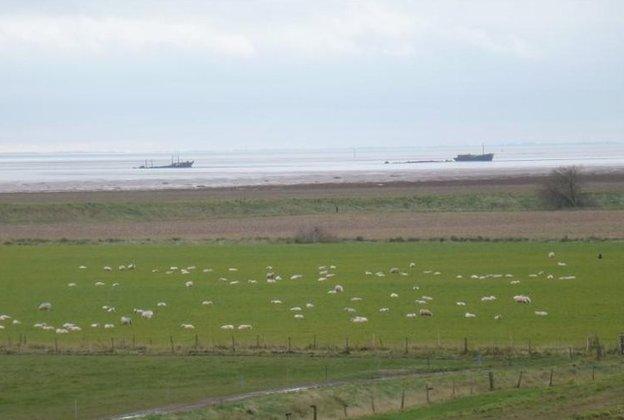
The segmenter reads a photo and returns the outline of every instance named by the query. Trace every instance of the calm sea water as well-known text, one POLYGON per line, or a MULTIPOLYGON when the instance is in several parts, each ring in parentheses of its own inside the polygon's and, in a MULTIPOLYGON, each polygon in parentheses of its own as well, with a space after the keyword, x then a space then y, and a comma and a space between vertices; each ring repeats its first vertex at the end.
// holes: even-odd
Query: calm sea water
POLYGON ((167 154, 88 153, 62 154, 0 154, 0 192, 17 191, 55 191, 62 190, 192 188, 197 187, 326 182, 382 182, 402 180, 406 181, 488 176, 504 176, 539 173, 564 165, 580 165, 593 170, 611 170, 624 167, 624 144, 578 145, 519 145, 489 147, 486 151, 495 153, 494 162, 459 163, 447 161, 458 153, 480 153, 479 149, 450 147, 406 148, 368 148, 312 150, 279 150, 212 152, 189 152, 181 154, 181 159, 196 161, 192 169, 136 169, 147 159, 157 165, 169 163, 171 156, 167 154), (435 162, 405 163, 409 161, 431 161, 435 162))

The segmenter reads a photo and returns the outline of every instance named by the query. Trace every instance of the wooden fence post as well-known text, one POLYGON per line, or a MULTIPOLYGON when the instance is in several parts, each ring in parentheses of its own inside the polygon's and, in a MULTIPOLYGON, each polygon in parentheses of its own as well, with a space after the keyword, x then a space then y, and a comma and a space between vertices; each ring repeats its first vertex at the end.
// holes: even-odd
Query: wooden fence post
POLYGON ((194 345, 195 351, 197 351, 199 346, 198 334, 195 334, 195 340, 194 345))
POLYGON ((408 337, 405 337, 405 346, 404 353, 407 354, 408 354, 408 337))
POLYGON ((426 400, 429 405, 430 403, 430 391, 434 388, 427 384, 425 386, 426 396, 426 400))
POLYGON ((523 371, 521 370, 519 374, 518 380, 516 386, 517 389, 518 387, 518 390, 521 386, 522 377, 523 375, 523 371))
POLYGON ((236 345, 234 336, 232 333, 231 338, 231 347, 233 352, 237 351, 236 350, 236 345))
POLYGON ((619 346, 620 354, 623 355, 624 355, 624 333, 621 333, 619 336, 619 346))
POLYGON ((374 395, 371 394, 371 408, 373 413, 375 414, 376 412, 375 406, 374 395))
POLYGON ((463 352, 464 354, 468 354, 468 340, 466 336, 464 339, 464 348, 463 352))
POLYGON ((548 385, 550 388, 553 384, 553 377, 554 369, 552 368, 551 367, 549 379, 549 383, 548 385))
POLYGON ((347 336, 345 339, 345 352, 346 354, 350 353, 349 343, 349 339, 347 336))
POLYGON ((313 349, 316 350, 317 348, 317 337, 315 334, 313 337, 313 349))
POLYGON ((175 353, 174 341, 173 336, 170 335, 170 343, 171 353, 175 353))
POLYGON ((310 405, 310 406, 313 410, 313 420, 317 420, 317 406, 315 405, 310 405))
POLYGON ((403 387, 401 395, 401 399, 400 410, 403 411, 405 406, 405 390, 403 387))
POLYGON ((288 340, 288 344, 287 351, 290 352, 291 352, 291 338, 289 335, 288 340))
POLYGON ((492 391, 493 391, 495 386, 494 379, 494 373, 491 371, 488 372, 489 384, 489 390, 492 391))

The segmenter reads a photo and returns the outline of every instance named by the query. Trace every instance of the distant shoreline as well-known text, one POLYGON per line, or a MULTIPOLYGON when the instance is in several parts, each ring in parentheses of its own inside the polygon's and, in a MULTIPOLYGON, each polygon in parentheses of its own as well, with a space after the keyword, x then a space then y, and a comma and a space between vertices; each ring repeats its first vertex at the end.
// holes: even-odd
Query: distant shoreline
MULTIPOLYGON (((422 169, 403 169, 392 171, 340 171, 326 172, 284 173, 265 175, 258 174, 235 177, 211 177, 179 179, 153 179, 108 181, 104 180, 92 181, 62 181, 23 183, 17 182, 0 182, 0 194, 31 193, 98 192, 115 192, 181 190, 207 190, 230 189, 287 188, 295 186, 317 188, 324 185, 330 187, 387 184, 412 184, 419 185, 449 183, 462 184, 497 183, 512 180, 524 180, 543 177, 554 168, 549 167, 529 168, 494 168, 470 167, 470 162, 464 167, 458 167, 442 171, 422 169)), ((588 177, 624 177, 624 166, 592 166, 584 168, 588 177)))

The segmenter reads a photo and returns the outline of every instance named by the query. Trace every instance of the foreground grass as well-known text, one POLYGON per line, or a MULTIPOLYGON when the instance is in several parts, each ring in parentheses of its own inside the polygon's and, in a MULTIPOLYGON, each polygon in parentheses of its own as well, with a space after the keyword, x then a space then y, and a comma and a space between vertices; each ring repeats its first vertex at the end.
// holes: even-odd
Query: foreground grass
POLYGON ((185 413, 176 413, 156 416, 152 418, 171 418, 187 420, 202 419, 246 419, 251 414, 260 418, 275 419, 284 418, 285 413, 291 413, 292 418, 311 418, 312 405, 316 406, 320 418, 368 417, 378 419, 448 418, 459 417, 490 418, 517 417, 560 418, 587 411, 596 412, 617 412, 619 402, 616 397, 624 390, 622 382, 624 378, 623 366, 620 360, 612 359, 600 363, 593 379, 592 372, 596 366, 583 359, 572 361, 554 358, 544 359, 515 359, 504 363, 490 361, 483 365, 475 363, 464 369, 419 374, 381 380, 356 381, 346 384, 294 393, 257 397, 238 402, 228 402, 185 413), (495 377, 495 390, 490 392, 488 376, 491 371, 495 377), (516 388, 520 370, 523 376, 520 388, 516 388), (552 386, 548 386, 551 369, 554 375, 552 386), (425 389, 429 387, 429 403, 425 389), (405 411, 399 411, 402 403, 405 411))
POLYGON ((313 344, 343 350, 347 338, 351 348, 389 347, 402 351, 407 338, 409 348, 432 346, 462 348, 466 337, 470 348, 513 347, 526 349, 530 339, 532 346, 585 347, 586 337, 597 333, 608 347, 613 347, 621 330, 622 268, 624 249, 621 242, 500 243, 349 243, 314 245, 260 244, 166 245, 76 245, 0 246, 0 288, 11 293, 0 293, 0 313, 14 317, 1 323, 0 345, 14 349, 18 341, 60 348, 109 349, 112 343, 168 350, 173 340, 175 347, 211 349, 217 346, 236 347, 262 346, 301 349, 313 344), (33 327, 42 321, 57 328, 68 321, 80 326, 82 331, 61 335, 33 327), (336 264, 335 277, 319 282, 318 266, 336 264), (133 261, 137 264, 137 270, 104 272, 103 265, 115 266, 133 261), (187 267, 193 265, 199 267, 188 274, 165 274, 169 266, 187 267), (268 284, 264 278, 269 264, 284 280, 268 284), (406 313, 416 313, 425 306, 435 314, 430 318, 407 318, 406 313), (531 296, 531 305, 514 304, 511 298, 519 293, 531 296), (154 309, 154 319, 141 319, 132 308, 154 309), (223 324, 252 324, 253 330, 222 330, 223 324), (54 308, 47 313, 36 310, 40 302, 51 302, 54 308), (133 326, 120 326, 120 317, 126 315, 134 318, 133 326), (290 307, 300 306, 305 319, 295 319, 290 307), (355 324, 350 321, 355 314, 369 318, 367 323, 355 324), (326 293, 338 283, 346 292, 334 295, 326 293), (424 294, 434 299, 425 305, 416 303, 424 294), (407 275, 389 274, 390 267, 399 267, 407 275), (364 274, 365 270, 386 272, 385 277, 364 274), (497 301, 483 302, 482 296, 496 295, 497 301), (195 330, 180 329, 182 323, 193 323, 195 330), (549 312, 545 318, 534 315, 535 309, 549 312), (498 272, 501 277, 470 278, 498 272), (115 313, 103 310, 103 305, 116 307, 115 313), (553 249, 558 258, 550 259, 545 255, 553 249), (106 322, 116 325, 113 329, 101 328, 106 322), (292 274, 302 274, 302 279, 290 280, 292 274), (468 319, 463 316, 468 311, 478 316, 468 319), (458 300, 468 302, 466 307, 456 306, 458 300), (280 299, 283 304, 270 304, 271 299, 280 299), (184 287, 188 280, 194 281, 194 287, 184 287), (213 305, 201 305, 204 300, 213 301, 213 305), (90 328, 90 323, 99 323, 100 328, 90 328), (386 313, 378 312, 381 307, 390 308, 386 313), (509 280, 520 280, 519 284, 511 285, 509 280), (163 300, 168 307, 155 306, 163 300), (503 319, 495 320, 494 314, 501 314, 503 319), (573 274, 574 279, 558 279, 573 274), (595 258, 600 251, 605 258, 595 258), (351 306, 355 313, 344 310, 351 306), (203 272, 205 266, 214 271, 203 272))
POLYGON ((124 413, 140 409, 192 402, 208 397, 217 397, 259 390, 320 382, 354 380, 374 377, 381 372, 399 370, 422 371, 458 369, 471 365, 471 360, 419 359, 371 357, 243 356, 234 357, 218 356, 185 357, 165 356, 6 356, 0 356, 0 418, 22 419, 31 418, 47 418, 51 419, 74 418, 77 409, 79 418, 91 418, 124 413))
MULTIPOLYGON (((245 199, 227 200, 209 199, 204 201, 142 202, 9 203, 0 203, 0 224, 60 223, 67 222, 81 223, 123 221, 205 220, 215 218, 228 217, 306 215, 344 213, 379 212, 451 212, 474 211, 513 211, 544 210, 543 206, 535 195, 516 193, 512 194, 500 193, 464 194, 436 195, 430 194, 390 197, 304 198, 245 199)), ((593 208, 616 210, 624 208, 624 192, 596 192, 589 195, 593 208)))

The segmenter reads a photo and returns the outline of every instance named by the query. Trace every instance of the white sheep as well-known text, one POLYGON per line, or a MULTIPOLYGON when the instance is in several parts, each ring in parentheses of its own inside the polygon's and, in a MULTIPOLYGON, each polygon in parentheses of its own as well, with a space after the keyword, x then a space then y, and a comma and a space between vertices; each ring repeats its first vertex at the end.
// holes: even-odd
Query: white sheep
POLYGON ((295 314, 294 317, 296 319, 303 319, 304 317, 304 315, 300 314, 295 314))
POLYGON ((43 302, 38 306, 38 310, 44 311, 48 311, 52 309, 52 304, 49 302, 43 302))
POLYGON ((120 321, 121 325, 125 325, 128 326, 132 325, 132 320, 131 318, 126 316, 122 316, 120 319, 120 321))
POLYGON ((558 262, 558 264, 557 262, 558 266, 563 266, 561 267, 566 266, 568 265, 564 262, 558 262))
POLYGON ((299 274, 295 274, 290 277, 291 280, 297 280, 303 278, 303 275, 299 274))
POLYGON ((344 311, 354 313, 352 312, 356 312, 357 311, 353 308, 349 307, 346 307, 345 306, 344 311))
POLYGON ((109 266, 104 266, 103 269, 105 271, 110 271, 108 272, 112 271, 112 268, 109 266))
POLYGON ((353 318, 350 320, 354 323, 363 323, 368 322, 368 319, 365 317, 359 316, 357 316, 353 318))
POLYGON ((415 262, 411 262, 409 265, 410 268, 415 268, 416 266, 415 262))
POLYGON ((252 329, 252 326, 248 324, 242 324, 238 326, 238 330, 248 330, 252 329))
POLYGON ((98 281, 99 282, 96 282, 93 284, 97 287, 104 286, 105 284, 104 282, 98 281))
POLYGON ((460 306, 466 306, 466 302, 460 301, 459 301, 455 303, 457 304, 455 305, 460 306))
POLYGON ((205 306, 212 305, 213 305, 213 302, 208 300, 205 300, 200 303, 205 306))
POLYGON ((433 314, 430 310, 426 309, 420 309, 419 311, 419 315, 422 317, 432 317, 433 315, 433 314))
POLYGON ((75 287, 76 285, 76 283, 72 282, 71 282, 66 285, 69 287, 75 287))
POLYGON ((13 320, 12 323, 14 325, 19 325, 22 323, 18 320, 13 320))
POLYGON ((395 267, 391 267, 393 268, 390 268, 389 272, 392 274, 398 274, 400 272, 399 268, 395 267))
POLYGON ((301 307, 295 306, 296 307, 292 307, 291 306, 290 311, 301 311, 302 309, 301 307))
POLYGON ((145 310, 140 314, 142 318, 150 319, 154 316, 154 312, 151 310, 145 310))
POLYGON ((167 303, 163 302, 158 302, 157 305, 157 307, 166 307, 167 305, 167 303))
POLYGON ((58 328, 54 331, 58 334, 67 334, 69 331, 67 329, 63 328, 58 328))
POLYGON ((531 299, 527 296, 521 295, 517 295, 513 297, 514 302, 519 303, 531 303, 531 299))
POLYGON ((509 284, 514 285, 518 284, 521 282, 518 280, 513 280, 509 282, 511 283, 509 284))
POLYGON ((0 321, 4 321, 13 318, 10 316, 5 314, 1 314, 3 315, 0 315, 0 321))
POLYGON ((487 302, 488 301, 495 301, 496 299, 496 297, 492 295, 488 296, 485 296, 481 298, 481 301, 487 302))
POLYGON ((498 320, 502 319, 502 315, 498 314, 497 313, 494 317, 495 320, 498 320))
POLYGON ((353 297, 349 300, 356 302, 354 301, 360 301, 363 299, 359 297, 353 297))
POLYGON ((80 264, 79 269, 86 269, 87 267, 83 265, 81 265, 80 264))
POLYGON ((305 304, 306 308, 313 308, 316 306, 312 303, 309 302, 305 304))
POLYGON ((417 314, 415 313, 407 313, 406 316, 408 318, 416 318, 417 314))
POLYGON ((393 293, 390 294, 390 297, 393 298, 397 298, 399 295, 398 294, 393 292, 393 293))
POLYGON ((333 290, 337 293, 340 293, 344 291, 344 290, 343 286, 339 285, 336 285, 333 290))
POLYGON ((389 312, 390 309, 386 307, 383 307, 379 309, 379 312, 382 313, 389 312))
POLYGON ((415 303, 423 305, 421 304, 425 304, 429 303, 425 300, 415 300, 415 303))
POLYGON ((534 314, 538 316, 547 316, 548 314, 548 312, 544 311, 535 311, 534 314))
POLYGON ((195 329, 194 325, 190 324, 186 324, 184 323, 180 325, 182 329, 190 330, 194 330, 195 329))
POLYGON ((421 299, 429 301, 433 300, 433 298, 429 296, 424 295, 420 297, 422 298, 421 299))
POLYGON ((275 304, 281 304, 282 302, 281 300, 277 299, 272 299, 270 303, 275 304))
POLYGON ((185 281, 185 285, 188 289, 189 288, 194 286, 194 282, 192 281, 187 281, 186 283, 185 281))
POLYGON ((99 328, 99 323, 93 323, 89 326, 92 328, 99 328))
POLYGON ((464 316, 466 318, 476 318, 476 315, 474 313, 466 312, 464 316))
POLYGON ((105 330, 106 329, 110 329, 114 328, 114 324, 110 324, 108 323, 104 325, 105 330))
POLYGON ((220 327, 220 329, 225 330, 233 330, 234 328, 234 326, 230 324, 225 324, 220 327))
POLYGON ((234 272, 238 271, 238 269, 234 267, 231 267, 227 269, 229 270, 227 271, 234 272))
POLYGON ((555 252, 552 251, 548 253, 548 258, 552 258, 551 259, 555 257, 555 252))

